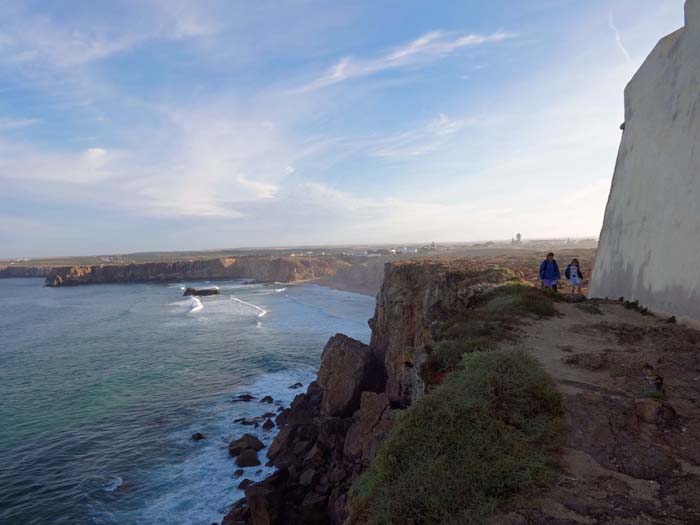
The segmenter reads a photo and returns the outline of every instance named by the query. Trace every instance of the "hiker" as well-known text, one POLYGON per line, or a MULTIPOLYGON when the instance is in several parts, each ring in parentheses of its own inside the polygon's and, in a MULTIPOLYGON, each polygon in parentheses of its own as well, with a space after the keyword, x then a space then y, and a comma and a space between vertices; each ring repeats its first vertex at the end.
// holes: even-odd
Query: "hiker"
POLYGON ((542 282, 542 287, 552 289, 557 292, 557 287, 558 281, 561 277, 559 266, 554 258, 554 254, 551 252, 547 254, 546 259, 541 263, 539 271, 539 277, 542 282))
POLYGON ((577 258, 574 258, 571 262, 567 267, 565 271, 565 275, 569 282, 571 286, 571 291, 572 295, 574 295, 577 287, 580 295, 581 291, 583 275, 580 268, 580 264, 577 258))

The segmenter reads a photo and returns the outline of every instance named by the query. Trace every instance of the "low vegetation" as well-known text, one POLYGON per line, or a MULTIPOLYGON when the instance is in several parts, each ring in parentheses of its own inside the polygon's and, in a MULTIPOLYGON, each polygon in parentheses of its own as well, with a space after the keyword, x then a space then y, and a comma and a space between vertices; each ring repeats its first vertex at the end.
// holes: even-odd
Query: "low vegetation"
POLYGON ((435 347, 434 352, 450 363, 462 351, 458 366, 440 386, 406 410, 379 451, 371 466, 352 488, 350 506, 350 522, 376 524, 403 523, 412 525, 483 523, 484 517, 519 496, 524 496, 547 483, 557 471, 555 458, 563 428, 560 398, 548 377, 531 357, 520 351, 476 351, 481 342, 449 342, 435 347))

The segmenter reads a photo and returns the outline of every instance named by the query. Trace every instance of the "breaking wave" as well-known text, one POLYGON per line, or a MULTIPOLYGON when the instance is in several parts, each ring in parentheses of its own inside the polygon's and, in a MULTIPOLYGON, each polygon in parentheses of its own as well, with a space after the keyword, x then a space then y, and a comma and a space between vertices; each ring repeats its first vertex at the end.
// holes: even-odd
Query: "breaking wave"
POLYGON ((264 309, 256 305, 247 302, 232 296, 231 295, 231 300, 232 300, 239 303, 249 307, 257 311, 258 313, 257 317, 261 317, 265 316, 268 312, 264 309))

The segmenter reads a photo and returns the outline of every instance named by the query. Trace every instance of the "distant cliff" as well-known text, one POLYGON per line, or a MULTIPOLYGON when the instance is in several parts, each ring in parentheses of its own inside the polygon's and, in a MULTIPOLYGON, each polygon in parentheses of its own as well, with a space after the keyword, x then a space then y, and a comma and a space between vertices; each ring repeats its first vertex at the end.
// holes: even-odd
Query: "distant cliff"
POLYGON ((625 92, 625 123, 599 244, 598 254, 590 288, 591 296, 636 300, 653 310, 700 319, 700 275, 697 270, 697 262, 700 257, 700 206, 700 26, 700 0, 687 0, 685 7, 685 27, 661 39, 627 86, 625 92))
POLYGON ((53 269, 47 277, 46 283, 49 287, 110 283, 159 282, 186 280, 208 280, 238 278, 248 278, 263 282, 295 282, 321 278, 336 273, 339 262, 333 258, 245 256, 205 260, 117 265, 72 266, 53 269))
POLYGON ((39 277, 47 277, 54 268, 50 266, 30 266, 10 265, 12 266, 0 267, 0 278, 16 278, 39 277))

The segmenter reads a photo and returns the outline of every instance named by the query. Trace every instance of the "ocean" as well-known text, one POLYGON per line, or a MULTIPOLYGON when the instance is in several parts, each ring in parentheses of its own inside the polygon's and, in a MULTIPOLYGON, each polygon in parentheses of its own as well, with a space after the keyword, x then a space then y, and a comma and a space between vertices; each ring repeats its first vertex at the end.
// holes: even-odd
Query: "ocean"
MULTIPOLYGON (((131 284, 46 288, 41 279, 0 279, 0 524, 59 523, 84 524, 209 524, 219 522, 230 504, 242 496, 233 459, 228 456, 227 443, 245 432, 255 432, 268 446, 277 430, 265 431, 234 423, 236 418, 259 416, 285 406, 302 390, 289 387, 300 381, 304 389, 315 376, 325 341, 338 331, 368 343, 370 332, 367 322, 374 309, 374 298, 310 284, 247 284, 244 280, 166 284, 131 284), (185 286, 205 287, 217 285, 222 295, 197 298, 181 297, 185 286), (249 402, 234 402, 235 397, 248 392, 257 398, 249 402), (259 402, 266 394, 275 398, 273 405, 259 402), (198 431, 206 437, 196 443, 190 437, 198 431)), ((263 465, 246 469, 245 477, 256 481, 272 471, 263 465)))

